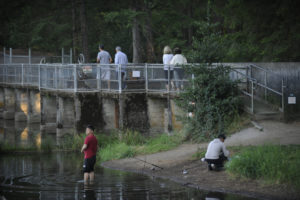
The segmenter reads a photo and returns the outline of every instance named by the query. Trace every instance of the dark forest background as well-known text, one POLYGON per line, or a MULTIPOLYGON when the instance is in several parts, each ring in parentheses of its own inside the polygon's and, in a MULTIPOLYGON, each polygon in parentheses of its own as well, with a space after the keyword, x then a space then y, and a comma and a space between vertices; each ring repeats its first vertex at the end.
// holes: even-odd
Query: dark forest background
POLYGON ((130 61, 135 63, 142 62, 161 62, 162 50, 165 45, 169 45, 173 48, 180 47, 187 56, 192 53, 199 40, 200 46, 203 41, 203 34, 218 34, 216 50, 222 49, 222 56, 221 61, 227 62, 254 61, 300 61, 300 1, 296 0, 178 0, 134 0, 130 1, 102 0, 15 0, 0 0, 0 18, 0 47, 25 48, 31 47, 34 51, 49 52, 55 54, 59 54, 61 48, 73 48, 73 53, 76 57, 80 53, 84 53, 87 62, 95 62, 99 43, 104 44, 107 50, 113 55, 115 46, 120 45, 128 56, 130 61), (214 27, 209 29, 210 32, 203 33, 203 24, 214 27))

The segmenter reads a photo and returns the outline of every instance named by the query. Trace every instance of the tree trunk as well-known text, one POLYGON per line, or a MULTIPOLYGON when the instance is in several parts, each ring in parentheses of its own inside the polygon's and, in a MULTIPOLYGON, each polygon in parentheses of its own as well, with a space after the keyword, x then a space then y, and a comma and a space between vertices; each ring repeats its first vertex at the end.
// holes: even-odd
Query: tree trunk
POLYGON ((74 59, 76 63, 78 61, 76 60, 78 56, 77 51, 78 45, 78 41, 76 25, 76 0, 72 0, 72 43, 73 49, 72 47, 73 51, 73 61, 74 59))
MULTIPOLYGON (((190 45, 192 44, 192 40, 193 32, 192 24, 189 24, 188 31, 188 44, 190 45)), ((191 1, 188 6, 188 15, 190 19, 191 22, 192 20, 192 10, 193 8, 192 1, 191 1)))
MULTIPOLYGON (((132 28, 132 33, 133 51, 133 63, 142 63, 142 48, 140 32, 140 28, 138 20, 138 17, 134 17, 133 19, 132 28)), ((134 2, 132 10, 137 11, 137 4, 135 3, 134 2)))
POLYGON ((82 48, 86 63, 89 63, 90 59, 89 58, 88 39, 88 37, 87 32, 88 34, 87 28, 86 17, 85 0, 80 0, 80 16, 81 28, 81 32, 82 48))
POLYGON ((145 2, 146 19, 145 30, 145 34, 147 45, 147 62, 152 63, 156 62, 156 58, 155 53, 153 39, 152 19, 152 14, 150 6, 148 1, 145 2))

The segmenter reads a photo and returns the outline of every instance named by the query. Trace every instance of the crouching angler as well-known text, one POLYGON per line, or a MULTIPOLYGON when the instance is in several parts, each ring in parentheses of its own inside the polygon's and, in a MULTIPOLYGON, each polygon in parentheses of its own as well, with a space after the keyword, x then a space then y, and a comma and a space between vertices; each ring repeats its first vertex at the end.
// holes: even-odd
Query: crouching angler
POLYGON ((208 169, 211 170, 219 170, 223 168, 224 166, 224 161, 228 160, 229 154, 230 154, 228 150, 226 148, 224 142, 226 138, 227 137, 223 134, 220 134, 218 137, 209 143, 205 157, 202 161, 206 161, 208 164, 208 169))

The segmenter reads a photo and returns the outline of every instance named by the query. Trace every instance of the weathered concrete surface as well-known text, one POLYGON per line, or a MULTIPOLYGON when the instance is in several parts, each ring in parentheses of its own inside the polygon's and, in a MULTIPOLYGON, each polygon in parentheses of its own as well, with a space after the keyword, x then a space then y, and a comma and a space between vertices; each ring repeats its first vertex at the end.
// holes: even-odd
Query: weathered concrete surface
POLYGON ((171 100, 170 103, 171 103, 172 119, 172 123, 173 129, 178 131, 182 129, 183 125, 181 119, 179 118, 184 116, 184 113, 182 109, 178 106, 174 100, 171 100))
POLYGON ((14 119, 15 115, 15 93, 14 89, 8 88, 4 88, 5 99, 4 100, 4 106, 3 119, 10 120, 14 119))
POLYGON ((41 131, 44 133, 56 133, 56 123, 57 111, 56 96, 46 95, 42 95, 41 98, 41 131))
POLYGON ((37 90, 31 90, 28 92, 29 104, 29 112, 27 116, 28 123, 40 123, 41 121, 41 99, 40 92, 37 90))
POLYGON ((148 111, 148 115, 150 130, 150 132, 155 133, 161 132, 160 133, 164 132, 165 128, 165 115, 166 99, 162 98, 149 98, 147 99, 148 111))
POLYGON ((103 112, 104 126, 103 128, 106 130, 111 130, 116 129, 117 118, 116 113, 116 100, 115 100, 111 98, 103 98, 102 101, 103 112))
POLYGON ((61 137, 65 135, 66 134, 71 134, 71 135, 75 133, 75 120, 76 118, 75 113, 74 98, 70 98, 62 97, 58 96, 56 100, 57 100, 57 113, 56 122, 57 126, 56 133, 57 137, 61 137))
POLYGON ((29 101, 27 93, 27 90, 19 89, 15 89, 15 115, 14 117, 15 121, 27 121, 27 116, 29 112, 29 101))

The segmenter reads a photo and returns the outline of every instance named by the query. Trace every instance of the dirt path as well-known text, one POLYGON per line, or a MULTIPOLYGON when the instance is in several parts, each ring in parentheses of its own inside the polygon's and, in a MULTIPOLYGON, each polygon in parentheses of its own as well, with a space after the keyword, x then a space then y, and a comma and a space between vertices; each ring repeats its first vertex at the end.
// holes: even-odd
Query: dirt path
MULTIPOLYGON (((124 159, 105 162, 102 165, 109 168, 128 171, 145 174, 152 176, 165 178, 193 187, 205 190, 242 194, 248 196, 271 199, 300 199, 300 193, 285 185, 263 185, 262 182, 254 180, 246 180, 234 179, 228 175, 225 171, 217 172, 208 172, 206 164, 200 161, 192 159, 192 155, 196 152, 198 148, 206 148, 208 144, 184 144, 172 150, 149 155, 139 156, 135 158, 124 159), (138 160, 139 159, 154 164, 164 169, 162 169, 138 160), (187 174, 183 174, 181 170, 190 168, 187 174)), ((291 124, 286 124, 278 122, 264 121, 258 123, 265 129, 261 131, 253 127, 247 128, 229 137, 225 142, 227 146, 250 145, 258 145, 266 143, 281 144, 300 144, 300 122, 295 122, 291 124)))

